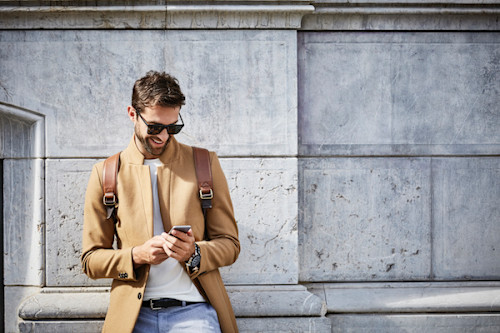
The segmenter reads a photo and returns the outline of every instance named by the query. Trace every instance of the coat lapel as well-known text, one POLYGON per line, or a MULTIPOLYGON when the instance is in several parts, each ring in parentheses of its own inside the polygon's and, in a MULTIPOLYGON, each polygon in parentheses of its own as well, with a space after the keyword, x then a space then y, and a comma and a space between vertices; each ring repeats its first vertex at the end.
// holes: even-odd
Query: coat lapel
POLYGON ((171 205, 170 205, 171 185, 171 177, 172 173, 169 165, 163 165, 157 169, 158 175, 158 191, 160 206, 160 208, 164 229, 166 232, 170 231, 171 227, 170 211, 171 205))
POLYGON ((153 200, 151 180, 150 175, 150 171, 148 166, 141 165, 137 165, 133 167, 136 178, 138 176, 140 187, 141 195, 143 203, 144 212, 146 219, 146 226, 148 238, 149 239, 153 237, 154 226, 153 219, 153 200))

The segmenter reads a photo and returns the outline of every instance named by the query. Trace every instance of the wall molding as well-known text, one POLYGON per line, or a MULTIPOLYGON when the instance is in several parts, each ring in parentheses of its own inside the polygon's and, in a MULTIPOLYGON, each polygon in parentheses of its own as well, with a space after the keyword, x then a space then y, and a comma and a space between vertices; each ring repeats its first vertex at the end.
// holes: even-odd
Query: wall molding
POLYGON ((193 30, 220 29, 278 29, 301 30, 454 30, 493 31, 500 30, 500 6, 494 2, 483 1, 479 4, 468 4, 457 1, 440 2, 432 1, 413 2, 394 1, 389 3, 385 1, 362 2, 326 1, 307 3, 292 1, 278 5, 265 1, 245 1, 226 3, 220 1, 210 5, 199 4, 195 2, 158 5, 138 5, 90 6, 78 1, 71 5, 46 5, 25 4, 20 6, 14 1, 4 1, 0 7, 0 29, 139 29, 189 29, 193 30))
POLYGON ((54 6, 0 7, 0 29, 296 29, 300 28, 302 17, 314 11, 314 7, 310 5, 270 5, 266 4, 250 5, 168 5, 146 6, 54 6))
POLYGON ((399 282, 377 283, 317 283, 307 284, 308 290, 325 301, 328 309, 328 313, 361 314, 366 313, 370 314, 379 313, 463 313, 500 312, 500 281, 472 281, 470 282, 399 282))

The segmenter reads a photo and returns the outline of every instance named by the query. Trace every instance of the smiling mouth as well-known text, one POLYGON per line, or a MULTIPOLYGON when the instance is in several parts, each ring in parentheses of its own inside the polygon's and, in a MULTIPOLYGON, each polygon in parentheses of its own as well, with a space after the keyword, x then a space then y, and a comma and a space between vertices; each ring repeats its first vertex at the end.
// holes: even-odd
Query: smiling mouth
POLYGON ((161 145, 165 143, 163 141, 156 138, 150 138, 152 142, 156 144, 157 145, 161 145))

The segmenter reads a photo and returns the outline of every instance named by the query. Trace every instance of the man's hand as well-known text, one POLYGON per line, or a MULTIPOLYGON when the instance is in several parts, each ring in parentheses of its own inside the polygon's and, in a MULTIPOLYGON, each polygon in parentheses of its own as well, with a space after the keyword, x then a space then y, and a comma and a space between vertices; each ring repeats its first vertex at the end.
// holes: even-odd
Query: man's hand
POLYGON ((161 263, 169 257, 165 252, 164 248, 166 241, 163 237, 159 236, 155 236, 140 246, 134 247, 132 250, 132 256, 134 264, 134 268, 144 264, 149 264, 156 265, 161 263))
POLYGON ((172 230, 170 234, 162 233, 161 236, 165 241, 163 248, 165 252, 168 256, 173 258, 182 263, 186 261, 194 254, 195 250, 195 245, 194 247, 195 240, 191 228, 187 233, 177 230, 172 230))

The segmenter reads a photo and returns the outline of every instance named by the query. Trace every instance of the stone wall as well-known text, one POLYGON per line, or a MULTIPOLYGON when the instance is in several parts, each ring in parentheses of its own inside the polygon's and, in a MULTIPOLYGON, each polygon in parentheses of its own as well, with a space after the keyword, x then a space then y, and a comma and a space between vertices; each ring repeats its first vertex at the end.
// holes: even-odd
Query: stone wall
POLYGON ((126 147, 133 130, 126 114, 133 82, 150 69, 165 70, 177 77, 188 100, 182 112, 186 125, 178 139, 182 142, 206 147, 218 153, 232 193, 243 251, 235 265, 221 269, 242 332, 370 332, 469 331, 496 332, 500 330, 500 199, 500 6, 494 1, 222 1, 207 5, 202 2, 98 1, 92 6, 82 1, 3 1, 0 5, 0 157, 3 162, 3 200, 5 324, 6 332, 99 332, 108 302, 109 280, 91 281, 81 273, 79 262, 82 223, 83 197, 92 164, 126 147))

